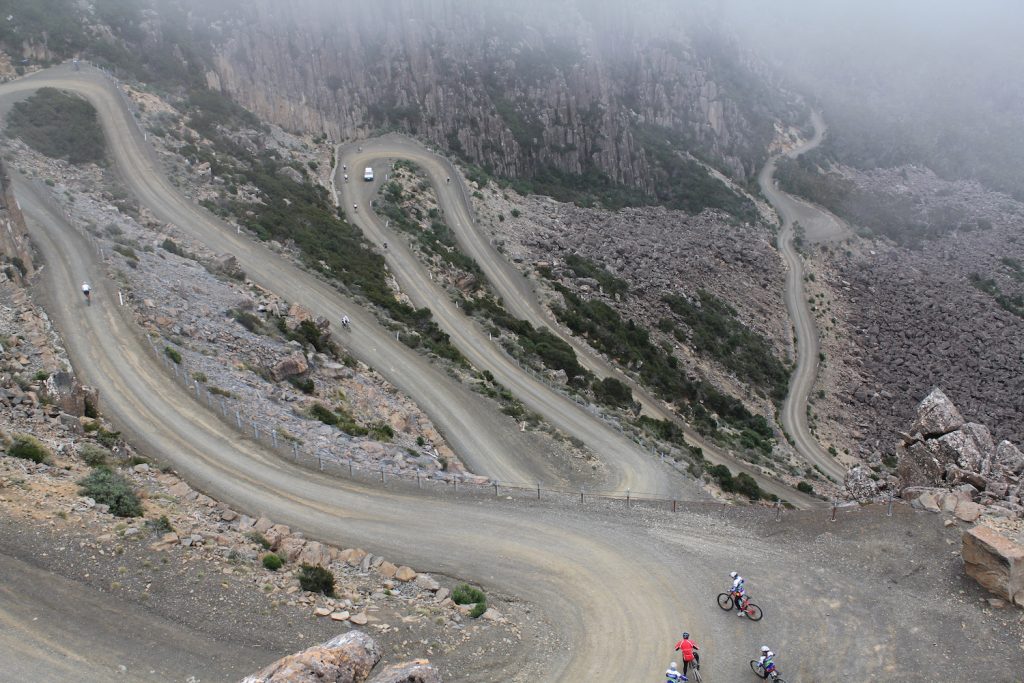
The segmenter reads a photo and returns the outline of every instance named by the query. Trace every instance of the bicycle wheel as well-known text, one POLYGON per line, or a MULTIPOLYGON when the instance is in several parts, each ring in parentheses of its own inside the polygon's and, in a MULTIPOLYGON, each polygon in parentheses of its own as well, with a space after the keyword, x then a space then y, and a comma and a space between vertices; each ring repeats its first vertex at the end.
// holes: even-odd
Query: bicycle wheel
POLYGON ((749 603, 746 610, 746 614, 749 619, 753 621, 758 621, 762 619, 763 613, 761 609, 756 605, 752 603, 749 603))
POLYGON ((689 674, 690 679, 699 683, 700 683, 702 679, 699 668, 691 668, 689 674))
POLYGON ((717 602, 719 607, 723 610, 727 611, 732 609, 733 605, 733 600, 732 596, 728 593, 720 593, 717 597, 717 602))
POLYGON ((755 660, 750 660, 750 667, 754 674, 758 676, 763 678, 763 669, 759 663, 755 660))

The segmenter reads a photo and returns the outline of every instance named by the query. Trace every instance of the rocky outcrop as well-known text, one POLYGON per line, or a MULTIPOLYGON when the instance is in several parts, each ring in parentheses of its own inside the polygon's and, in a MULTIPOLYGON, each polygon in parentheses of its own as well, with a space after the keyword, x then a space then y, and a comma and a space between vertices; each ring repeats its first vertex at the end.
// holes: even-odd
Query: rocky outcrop
MULTIPOLYGON (((919 507, 938 511, 942 489, 954 490, 968 502, 975 500, 990 514, 1019 518, 1024 510, 1021 498, 1022 481, 1021 472, 1024 468, 1024 457, 1014 445, 1005 440, 996 446, 988 429, 983 425, 963 421, 958 410, 940 390, 935 389, 921 402, 912 430, 898 449, 898 472, 904 498, 919 499, 919 507), (938 489, 934 496, 928 489, 938 489)), ((962 514, 973 516, 973 510, 962 514)), ((955 506, 946 511, 955 512, 955 506)))
POLYGON ((322 644, 285 657, 269 665, 259 672, 244 679, 242 683, 362 683, 382 656, 373 638, 359 631, 349 631, 322 644))
POLYGON ((295 352, 281 359, 272 367, 270 373, 275 382, 305 374, 309 369, 308 363, 304 354, 300 352, 295 352))
POLYGON ((859 501, 869 501, 878 495, 879 491, 878 484, 870 478, 869 472, 867 468, 859 465, 849 469, 844 479, 844 487, 852 499, 859 501))
POLYGON ((965 565, 965 573, 991 592, 1013 604, 1024 607, 1024 545, 986 526, 977 526, 964 533, 963 538, 962 554, 965 565))
POLYGON ((338 636, 322 644, 282 658, 255 674, 244 679, 242 683, 365 683, 440 683, 441 679, 435 668, 423 660, 405 664, 392 665, 381 671, 368 682, 368 677, 382 656, 375 641, 363 632, 354 630, 338 636))

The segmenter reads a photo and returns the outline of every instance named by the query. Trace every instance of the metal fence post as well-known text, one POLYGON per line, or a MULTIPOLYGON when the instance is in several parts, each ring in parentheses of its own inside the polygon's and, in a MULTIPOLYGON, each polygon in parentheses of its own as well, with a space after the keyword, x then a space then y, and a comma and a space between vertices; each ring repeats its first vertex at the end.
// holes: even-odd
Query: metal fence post
POLYGON ((887 510, 887 516, 890 517, 893 515, 894 498, 894 494, 892 490, 889 491, 887 510))
POLYGON ((277 446, 277 434, 276 430, 272 431, 271 430, 272 442, 273 446, 276 450, 277 446))
POLYGON ((382 484, 386 483, 385 472, 385 467, 381 464, 380 470, 381 480, 382 484))
POLYGON ((580 491, 580 501, 582 505, 584 502, 584 488, 585 487, 581 486, 580 491))
POLYGON ((836 499, 833 499, 831 517, 830 521, 834 522, 835 520, 836 522, 837 503, 836 499))
POLYGON ((416 475, 417 485, 417 489, 422 488, 421 481, 421 476, 419 470, 417 470, 416 475))
POLYGON ((257 423, 253 420, 252 425, 255 438, 258 442, 260 438, 259 429, 257 423))
POLYGON ((454 491, 457 495, 458 489, 458 480, 456 477, 455 479, 453 479, 454 491))
POLYGON ((353 476, 353 463, 351 459, 349 457, 348 464, 349 475, 351 479, 353 476))
POLYGON ((317 457, 318 463, 318 467, 319 471, 323 471, 324 467, 323 466, 323 461, 322 457, 318 452, 317 457))
POLYGON ((294 458, 297 463, 298 457, 298 449, 297 444, 293 443, 292 445, 293 455, 294 458))
POLYGON ((541 490, 539 482, 538 482, 536 486, 537 494, 537 499, 540 500, 541 498, 541 490))
POLYGON ((496 479, 493 484, 494 489, 495 497, 498 497, 499 482, 496 479))
POLYGON ((627 508, 631 507, 630 494, 630 489, 627 489, 626 494, 626 498, 627 508))
POLYGON ((677 510, 677 502, 674 498, 672 501, 672 511, 674 514, 677 510))
POLYGON ((775 521, 781 521, 782 513, 782 506, 781 502, 776 502, 776 512, 775 521))
POLYGON ((236 410, 236 421, 237 427, 240 431, 242 429, 242 425, 240 415, 240 411, 236 410))
POLYGON ((195 384, 195 391, 197 399, 197 400, 201 400, 200 389, 200 385, 198 381, 195 384))

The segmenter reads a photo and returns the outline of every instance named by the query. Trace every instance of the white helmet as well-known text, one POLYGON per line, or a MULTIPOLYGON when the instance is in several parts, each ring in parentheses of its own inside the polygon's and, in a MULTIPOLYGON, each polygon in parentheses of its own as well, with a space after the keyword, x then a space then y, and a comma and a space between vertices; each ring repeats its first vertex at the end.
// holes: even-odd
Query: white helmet
POLYGON ((731 572, 730 573, 730 577, 734 579, 737 578, 739 572, 733 571, 731 572))
POLYGON ((761 647, 761 651, 762 653, 766 653, 770 651, 769 647, 765 645, 761 647))
POLYGON ((671 662, 670 667, 670 669, 676 669, 677 667, 677 663, 675 662, 671 662))

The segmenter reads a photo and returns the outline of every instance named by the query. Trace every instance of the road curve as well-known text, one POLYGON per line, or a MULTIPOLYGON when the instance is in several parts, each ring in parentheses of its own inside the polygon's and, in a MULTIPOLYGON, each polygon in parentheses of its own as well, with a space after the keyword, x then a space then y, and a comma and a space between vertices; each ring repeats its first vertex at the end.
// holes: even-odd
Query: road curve
MULTIPOLYGON (((184 197, 168 181, 152 148, 143 140, 112 83, 95 70, 75 72, 66 67, 58 67, 0 86, 0 95, 16 97, 45 85, 76 92, 88 98, 99 112, 111 154, 126 185, 159 220, 171 224, 216 251, 233 253, 249 278, 290 301, 298 302, 331 321, 338 330, 342 316, 347 314, 353 322, 352 331, 343 342, 355 356, 377 370, 424 409, 470 469, 502 481, 561 485, 567 483, 563 470, 552 463, 512 421, 415 352, 398 343, 373 317, 330 285, 243 236, 184 197)), ((530 387, 524 374, 501 376, 525 390, 522 399, 543 398, 527 404, 569 433, 584 440, 608 468, 607 487, 684 498, 695 498, 697 490, 632 443, 586 414, 568 400, 552 401, 550 389, 530 387)), ((466 354, 486 367, 500 367, 508 362, 507 356, 488 343, 466 354)))
MULTIPOLYGON (((764 474, 761 470, 705 439, 662 402, 627 375, 621 372, 584 342, 568 332, 549 315, 528 279, 491 245, 486 235, 475 222, 463 181, 447 159, 435 154, 410 138, 395 133, 343 146, 337 154, 339 168, 346 164, 351 181, 345 183, 336 167, 334 180, 345 207, 358 203, 369 208, 380 181, 371 184, 361 181, 362 168, 374 165, 383 173, 383 160, 403 159, 416 162, 427 175, 436 192, 447 223, 452 229, 465 253, 475 259, 510 312, 537 327, 546 327, 573 347, 581 364, 598 377, 614 377, 628 384, 644 413, 656 419, 672 421, 683 429, 688 442, 701 448, 706 459, 713 464, 725 464, 735 473, 744 472, 755 478, 763 489, 799 507, 819 506, 822 502, 764 474)), ((390 246, 385 254, 400 253, 403 262, 411 257, 400 236, 387 228, 374 215, 366 216, 365 208, 357 217, 366 234, 380 245, 386 241, 390 246)), ((433 299, 447 299, 444 293, 432 295, 433 299)))
MULTIPOLYGON (((825 474, 841 483, 847 469, 824 450, 810 431, 807 419, 808 398, 816 380, 819 363, 820 347, 818 333, 803 287, 803 263, 794 243, 794 224, 798 221, 806 223, 815 218, 815 212, 834 220, 808 203, 799 201, 778 188, 774 175, 780 155, 774 155, 765 165, 758 177, 761 190, 776 210, 782 223, 778 238, 778 246, 787 267, 785 290, 785 300, 794 328, 797 344, 797 362, 781 412, 781 419, 784 427, 793 439, 796 450, 807 462, 818 467, 825 474)), ((812 118, 815 132, 811 139, 784 154, 788 157, 794 158, 819 146, 825 135, 826 127, 819 113, 813 111, 812 118)))
MULTIPOLYGON (((45 303, 81 379, 100 389, 104 410, 133 443, 173 466, 191 485, 250 514, 265 514, 314 538, 343 547, 360 546, 435 573, 474 579, 487 590, 529 598, 536 614, 552 623, 567 651, 544 670, 519 675, 529 654, 512 650, 508 661, 490 663, 488 680, 566 681, 572 676, 595 681, 630 680, 640 670, 652 677, 663 664, 665 639, 675 632, 679 605, 696 605, 692 578, 659 555, 658 543, 628 520, 596 522, 588 511, 549 509, 494 502, 482 503, 360 485, 297 467, 236 433, 166 375, 121 307, 115 306, 116 293, 83 237, 66 224, 37 189, 17 181, 16 192, 44 261, 45 303), (85 307, 76 295, 78 281, 96 282, 93 306, 85 307)), ((702 616, 694 613, 690 623, 702 624, 702 616)), ((470 671, 464 681, 481 680, 470 671)), ((709 643, 716 636, 708 626, 709 643)))

